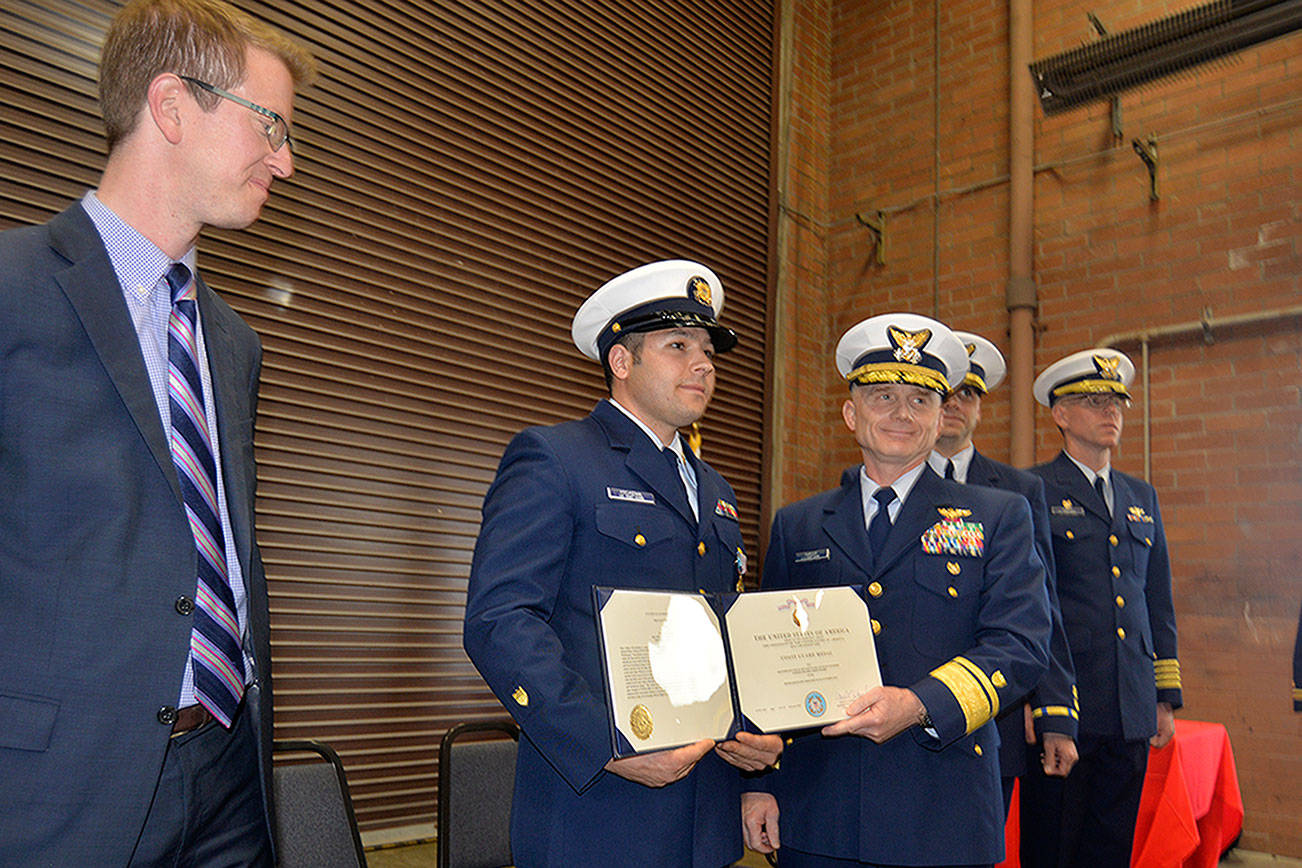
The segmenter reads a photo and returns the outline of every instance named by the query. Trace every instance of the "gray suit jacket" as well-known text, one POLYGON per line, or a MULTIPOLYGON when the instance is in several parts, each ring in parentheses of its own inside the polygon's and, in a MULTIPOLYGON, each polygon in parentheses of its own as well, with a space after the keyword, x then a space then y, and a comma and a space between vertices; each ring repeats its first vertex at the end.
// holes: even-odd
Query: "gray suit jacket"
MULTIPOLYGON (((126 865, 145 818, 171 731, 161 710, 175 705, 189 646, 192 616, 179 613, 178 597, 195 595, 196 555, 168 445, 134 329, 101 237, 79 203, 44 224, 0 233, 0 861, 0 864, 126 865)), ((261 354, 258 336, 200 280, 198 298, 214 387, 223 475, 234 537, 248 592, 251 644, 257 679, 248 692, 248 709, 260 731, 264 797, 270 822, 271 691, 266 583, 253 533, 255 481, 253 432, 261 354)))

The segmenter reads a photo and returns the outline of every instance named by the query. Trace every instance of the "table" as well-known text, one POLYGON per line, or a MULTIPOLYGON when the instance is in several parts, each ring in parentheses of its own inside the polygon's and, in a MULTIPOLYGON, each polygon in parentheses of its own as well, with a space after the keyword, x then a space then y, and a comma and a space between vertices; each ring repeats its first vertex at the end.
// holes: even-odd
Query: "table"
MULTIPOLYGON (((1223 852, 1237 838, 1242 826, 1244 811, 1229 737, 1224 725, 1176 718, 1175 738, 1163 750, 1151 750, 1138 814, 1131 868, 1214 868, 1223 852)), ((998 868, 1019 868, 1018 848, 1019 834, 1018 814, 1019 792, 1015 789, 1006 830, 1006 859, 998 868)))

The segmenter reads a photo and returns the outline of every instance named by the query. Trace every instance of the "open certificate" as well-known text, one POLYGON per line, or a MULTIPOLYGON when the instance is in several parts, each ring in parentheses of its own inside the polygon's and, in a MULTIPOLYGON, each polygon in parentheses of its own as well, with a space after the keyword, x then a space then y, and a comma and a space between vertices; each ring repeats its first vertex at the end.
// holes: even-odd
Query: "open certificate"
POLYGON ((843 707, 871 687, 881 684, 867 607, 859 586, 709 594, 594 587, 615 756, 675 747, 704 738, 723 740, 742 729, 770 732, 823 725, 844 719, 843 707))

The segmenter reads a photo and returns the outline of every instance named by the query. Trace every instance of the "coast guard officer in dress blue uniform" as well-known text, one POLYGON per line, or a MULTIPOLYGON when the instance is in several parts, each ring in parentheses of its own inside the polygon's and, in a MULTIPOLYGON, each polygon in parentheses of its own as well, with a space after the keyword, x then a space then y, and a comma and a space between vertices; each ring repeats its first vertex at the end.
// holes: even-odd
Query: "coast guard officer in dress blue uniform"
POLYGON ((1150 743, 1160 749, 1174 736, 1174 710, 1181 706, 1181 685, 1168 553, 1156 493, 1150 484, 1111 468, 1109 456, 1120 440, 1134 366, 1123 353, 1104 348, 1077 352, 1049 366, 1034 382, 1034 396, 1051 410, 1065 447, 1055 460, 1031 469, 1044 480, 1049 506, 1059 597, 1079 689, 1079 762, 1065 780, 1046 778, 1031 768, 1024 780, 1021 853, 1023 866, 1079 866, 1083 868, 1128 868, 1150 743))
POLYGON ((961 385, 949 393, 942 406, 940 433, 929 461, 931 468, 946 479, 1014 492, 1026 497, 1031 507, 1037 552, 1046 566, 1047 587, 1053 621, 1048 671, 1018 710, 1017 706, 1005 709, 996 720, 1000 735, 1000 761, 1005 809, 1009 806, 1014 782, 1025 772, 1029 761, 1040 763, 1046 775, 1066 776, 1076 759, 1077 708, 1073 670, 1055 588, 1051 535, 1043 482, 1035 475, 984 456, 975 449, 972 438, 981 417, 982 398, 1001 383, 1006 371, 1005 360, 995 345, 981 335, 959 331, 954 333, 965 346, 969 359, 969 369, 961 385))
POLYGON ((644 265, 608 281, 583 304, 574 319, 572 335, 582 353, 602 363, 611 393, 585 419, 523 430, 509 443, 483 507, 483 520, 472 563, 464 628, 464 647, 490 687, 521 727, 510 835, 516 866, 671 866, 720 868, 741 858, 739 769, 755 771, 773 764, 781 750, 781 738, 744 733, 717 746, 709 739, 680 748, 614 760, 592 592, 593 584, 716 592, 738 590, 746 563, 733 491, 720 475, 686 448, 678 430, 701 418, 715 389, 714 355, 734 347, 737 336, 716 319, 723 306, 723 289, 714 272, 695 262, 676 260, 644 265))
POLYGON ((878 865, 990 865, 1003 857, 1003 822, 994 716, 1037 684, 1046 667, 1050 622, 1043 564, 1035 551, 1029 505, 1020 495, 943 480, 926 465, 939 431, 942 397, 960 384, 969 365, 963 345, 943 324, 915 314, 888 314, 863 321, 845 333, 836 351, 837 369, 851 386, 841 414, 862 452, 863 464, 838 488, 781 509, 773 524, 763 577, 764 589, 855 584, 865 586, 883 684, 850 703, 846 720, 792 738, 779 768, 745 784, 743 815, 748 845, 764 853, 779 847, 782 868, 878 865))

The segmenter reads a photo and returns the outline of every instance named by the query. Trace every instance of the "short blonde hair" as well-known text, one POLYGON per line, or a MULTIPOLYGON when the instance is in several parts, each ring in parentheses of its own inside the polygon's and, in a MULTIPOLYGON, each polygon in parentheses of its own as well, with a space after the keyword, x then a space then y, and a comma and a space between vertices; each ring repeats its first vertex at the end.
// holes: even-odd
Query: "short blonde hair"
MULTIPOLYGON (((315 61, 306 49, 266 24, 221 0, 131 0, 112 20, 101 54, 99 92, 109 151, 134 130, 151 81, 160 74, 171 73, 195 78, 224 89, 236 88, 244 79, 246 50, 251 47, 268 51, 285 63, 297 88, 311 83, 316 74, 315 61)), ((220 98, 190 84, 191 91, 204 109, 211 110, 220 98)))

